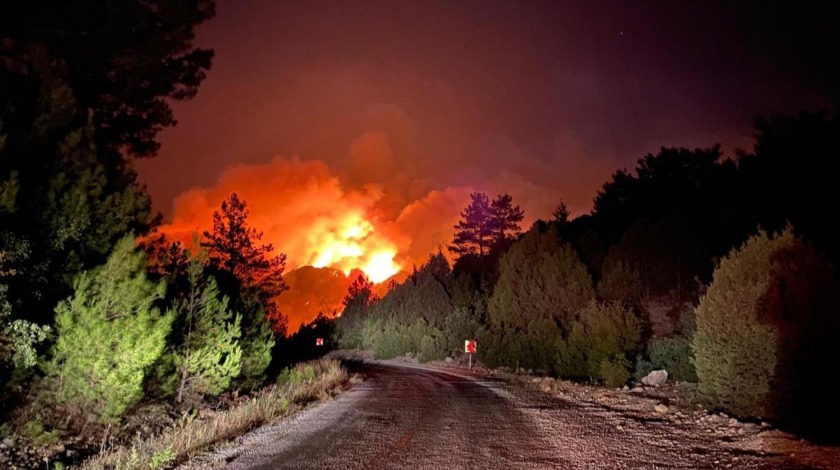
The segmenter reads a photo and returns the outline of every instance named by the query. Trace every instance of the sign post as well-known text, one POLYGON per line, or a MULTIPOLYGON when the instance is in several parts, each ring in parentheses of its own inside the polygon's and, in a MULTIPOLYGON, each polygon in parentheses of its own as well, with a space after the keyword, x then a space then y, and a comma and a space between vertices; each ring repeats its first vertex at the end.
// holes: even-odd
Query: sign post
POLYGON ((472 357, 477 351, 477 340, 465 340, 465 351, 468 355, 469 361, 469 368, 471 371, 472 365, 472 357))

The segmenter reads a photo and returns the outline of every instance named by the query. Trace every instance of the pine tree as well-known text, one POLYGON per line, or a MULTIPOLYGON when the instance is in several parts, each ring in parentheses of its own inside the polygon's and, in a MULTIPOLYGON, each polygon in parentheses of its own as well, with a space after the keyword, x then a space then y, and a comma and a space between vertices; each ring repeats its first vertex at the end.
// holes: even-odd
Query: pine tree
POLYGON ((181 344, 175 354, 175 363, 179 379, 176 402, 192 401, 206 395, 218 395, 229 387, 232 379, 240 375, 242 362, 242 351, 239 344, 241 315, 232 313, 228 308, 228 298, 220 295, 216 282, 213 278, 205 278, 203 263, 198 255, 189 265, 189 290, 186 297, 180 300, 176 307, 176 315, 183 316, 184 328, 181 344))
POLYGON ((568 331, 577 312, 596 296, 591 277, 571 246, 561 240, 553 227, 544 232, 534 227, 514 244, 500 261, 500 277, 488 302, 490 322, 500 327, 524 331, 528 323, 539 318, 553 319, 563 331, 568 331))
POLYGON ((524 211, 518 206, 513 206, 512 198, 509 194, 498 195, 491 203, 490 210, 490 224, 491 230, 492 248, 502 248, 517 238, 521 231, 520 225, 524 217, 524 211))
POLYGON ((74 295, 62 302, 56 308, 56 327, 58 338, 52 350, 52 359, 44 368, 55 387, 56 399, 100 421, 109 422, 118 420, 127 409, 142 398, 142 386, 146 371, 162 354, 172 321, 172 314, 161 314, 153 304, 164 295, 164 285, 151 283, 145 275, 146 262, 144 253, 135 250, 133 237, 125 237, 118 244, 103 266, 81 274, 74 281, 74 295))
POLYGON ((260 244, 262 233, 248 225, 247 218, 249 213, 246 203, 235 193, 221 203, 221 211, 213 213, 213 232, 203 232, 205 240, 201 245, 209 250, 211 264, 220 269, 232 274, 241 284, 243 288, 256 290, 259 301, 263 304, 267 319, 275 333, 282 335, 286 332, 287 319, 280 311, 276 298, 287 289, 283 276, 286 259, 285 253, 273 256, 274 247, 270 244, 260 244))
POLYGON ((490 201, 485 193, 472 193, 470 196, 471 200, 469 204, 461 213, 461 220, 454 227, 456 231, 452 245, 448 247, 451 252, 460 256, 471 254, 482 256, 486 255, 489 251, 491 243, 492 229, 490 222, 490 201))
POLYGON ((500 260, 500 276, 488 303, 489 329, 484 343, 489 345, 485 356, 491 364, 502 364, 516 367, 535 368, 549 372, 553 370, 556 350, 563 333, 569 330, 577 312, 595 296, 591 278, 585 266, 578 258, 571 246, 561 240, 552 226, 544 232, 536 226, 511 246, 509 250, 500 260))
POLYGON ((562 224, 567 224, 570 220, 570 213, 565 202, 561 201, 552 213, 552 216, 555 222, 562 224))
POLYGON ((835 268, 826 261, 824 255, 794 235, 792 228, 774 236, 760 232, 722 260, 715 271, 712 283, 696 309, 696 330, 692 342, 700 394, 710 405, 722 408, 737 415, 775 419, 798 430, 817 434, 812 437, 840 437, 837 427, 833 425, 840 416, 840 410, 832 384, 837 378, 833 370, 825 367, 840 357, 840 319, 836 313, 840 304, 835 268))
POLYGON ((336 324, 336 329, 339 343, 342 348, 356 348, 361 347, 361 330, 363 326, 365 317, 367 316, 370 306, 379 300, 373 290, 373 285, 364 274, 360 274, 348 288, 348 292, 343 301, 344 308, 336 324))
POLYGON ((520 232, 520 224, 524 217, 524 213, 519 206, 513 206, 512 197, 506 194, 498 196, 491 201, 485 193, 472 193, 469 205, 462 211, 460 221, 454 227, 456 231, 452 244, 447 248, 453 253, 462 258, 468 255, 473 255, 482 258, 495 249, 504 247, 518 236, 520 232))

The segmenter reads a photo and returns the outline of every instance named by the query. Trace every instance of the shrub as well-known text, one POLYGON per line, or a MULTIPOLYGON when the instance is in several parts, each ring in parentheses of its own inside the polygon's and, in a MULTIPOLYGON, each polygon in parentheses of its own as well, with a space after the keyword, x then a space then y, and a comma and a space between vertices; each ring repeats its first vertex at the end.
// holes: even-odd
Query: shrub
POLYGON ((164 468, 175 461, 176 456, 172 449, 171 445, 165 449, 155 452, 152 456, 149 462, 148 467, 153 470, 156 470, 164 468))
POLYGON ((676 381, 697 382, 697 377, 691 350, 691 340, 682 336, 668 338, 653 339, 648 343, 647 359, 639 356, 636 368, 636 378, 642 378, 653 370, 666 369, 672 379, 676 381))
POLYGON ((553 228, 543 233, 536 226, 514 244, 500 260, 500 276, 488 304, 490 322, 496 327, 508 330, 526 331, 528 324, 535 320, 546 318, 553 319, 563 331, 567 331, 576 312, 596 296, 591 278, 585 266, 569 244, 563 243, 553 228))
MULTIPOLYGON (((562 375, 581 378, 602 379, 602 360, 612 360, 617 364, 629 366, 627 359, 637 353, 640 347, 642 334, 642 323, 632 309, 617 302, 593 302, 582 309, 574 323, 566 341, 561 344, 558 360, 558 369, 562 375)), ((610 374, 615 377, 613 366, 609 366, 610 374)))
POLYGON ((629 361, 625 357, 619 356, 610 358, 606 358, 601 361, 599 368, 599 374, 606 387, 616 388, 624 386, 629 381, 630 377, 629 369, 630 365, 629 361))
POLYGON ((265 379, 265 372, 272 359, 272 350, 275 343, 274 334, 265 318, 265 311, 257 299, 250 298, 245 303, 241 325, 241 331, 242 335, 239 341, 239 345, 241 349, 241 366, 240 375, 237 381, 239 385, 247 389, 253 389, 259 387, 265 379))
POLYGON ((712 283, 701 300, 696 313, 697 330, 692 342, 701 396, 711 405, 739 415, 770 418, 808 433, 816 433, 815 437, 840 436, 834 424, 840 416, 840 407, 834 395, 833 374, 825 372, 826 364, 833 364, 840 355, 840 319, 838 315, 838 287, 833 267, 809 245, 794 236, 789 227, 779 235, 769 236, 763 232, 750 238, 741 248, 731 252, 715 270, 712 283))
POLYGON ((700 394, 708 404, 742 416, 767 417, 772 376, 777 362, 776 349, 777 334, 773 327, 759 321, 759 305, 770 283, 771 259, 772 254, 793 244, 793 235, 789 231, 781 236, 769 237, 763 232, 750 238, 740 249, 734 250, 722 260, 713 275, 713 281, 697 307, 696 316, 697 329, 692 342, 700 394))
POLYGON ((45 367, 57 401, 71 405, 73 410, 88 419, 109 422, 118 420, 127 408, 141 399, 143 395, 142 385, 147 370, 162 354, 171 325, 171 315, 162 315, 152 304, 163 295, 164 286, 147 280, 145 255, 134 248, 134 238, 126 237, 119 242, 104 266, 78 276, 74 282, 75 294, 56 307, 56 329, 58 337, 52 351, 52 359, 45 367))
POLYGON ((539 370, 550 373, 555 370, 557 346, 570 326, 576 312, 594 298, 595 294, 591 278, 585 266, 578 258, 572 247, 561 240, 553 227, 544 232, 539 226, 535 226, 510 248, 500 261, 500 277, 488 302, 489 329, 487 336, 493 343, 486 343, 488 347, 482 357, 486 358, 488 365, 502 365, 539 370))
POLYGON ((204 277, 202 264, 194 259, 189 268, 189 279, 190 287, 185 298, 176 302, 175 312, 183 319, 184 331, 180 332, 179 344, 174 354, 174 361, 179 379, 178 391, 176 400, 179 404, 184 401, 193 402, 199 400, 206 395, 217 396, 229 388, 232 379, 240 374, 242 362, 242 351, 239 344, 241 316, 228 310, 228 298, 220 295, 215 279, 204 277))
POLYGON ((420 346, 417 357, 420 362, 423 363, 436 360, 440 360, 446 357, 446 352, 445 343, 442 332, 435 328, 430 327, 421 339, 420 346))
POLYGON ((475 317, 468 309, 462 307, 454 310, 446 319, 444 323, 443 335, 445 343, 445 354, 455 356, 463 353, 464 341, 470 339, 476 339, 479 335, 481 331, 481 325, 475 317))
POLYGON ((54 445, 58 443, 60 438, 60 435, 58 430, 47 431, 39 418, 36 418, 25 423, 21 429, 21 434, 32 443, 35 447, 45 447, 54 445))

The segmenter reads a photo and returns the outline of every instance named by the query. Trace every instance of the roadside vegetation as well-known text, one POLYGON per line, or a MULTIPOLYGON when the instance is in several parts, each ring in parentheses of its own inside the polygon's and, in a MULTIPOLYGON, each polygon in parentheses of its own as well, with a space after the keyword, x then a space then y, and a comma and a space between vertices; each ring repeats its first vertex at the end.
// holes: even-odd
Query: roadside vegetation
POLYGON ((819 209, 829 199, 828 166, 821 157, 829 149, 840 152, 840 118, 836 115, 804 113, 797 117, 781 116, 757 121, 755 151, 724 159, 719 147, 691 150, 666 147, 639 160, 634 172, 618 170, 596 195, 593 212, 572 219, 561 202, 551 220, 539 220, 521 234, 522 213, 510 196, 476 193, 462 213, 449 253, 439 252, 378 298, 362 276, 350 290, 335 328, 338 346, 371 350, 376 358, 410 357, 420 362, 461 356, 464 339, 478 339, 478 357, 485 365, 619 387, 657 370, 667 370, 670 380, 698 383, 697 400, 710 408, 744 418, 767 420, 815 439, 839 439, 840 435, 832 425, 840 416, 840 405, 831 396, 833 375, 824 367, 840 359, 840 305, 836 272, 840 236, 819 209), (809 168, 790 173, 784 168, 809 168))
POLYGON ((816 438, 837 438, 840 407, 831 386, 840 352, 837 267, 840 256, 840 233, 830 211, 836 185, 833 156, 840 155, 840 114, 806 113, 758 120, 754 150, 726 159, 718 146, 698 149, 664 148, 639 160, 634 170, 617 170, 595 196, 593 212, 573 218, 560 200, 552 218, 523 228, 524 213, 509 194, 474 193, 455 228, 451 245, 433 254, 380 296, 364 276, 353 282, 337 320, 327 312, 291 333, 277 302, 285 290, 285 258, 249 223, 248 202, 231 193, 212 215, 212 230, 196 234, 191 245, 165 239, 154 231, 159 221, 133 167, 136 158, 155 156, 158 132, 175 124, 170 103, 193 98, 210 68, 213 52, 194 46, 194 29, 215 14, 213 1, 169 2, 92 2, 89 7, 48 10, 16 1, 14 14, 0 14, 5 33, 0 44, 0 460, 0 466, 75 465, 95 455, 88 468, 168 467, 219 441, 290 412, 299 403, 327 395, 345 378, 335 362, 289 365, 317 358, 333 347, 368 349, 379 359, 408 355, 422 362, 459 356, 465 339, 478 339, 479 357, 485 364, 618 387, 655 369, 667 369, 672 379, 698 382, 699 400, 737 416, 771 420, 816 438))
POLYGON ((251 399, 230 409, 211 414, 204 418, 193 413, 185 415, 169 428, 157 435, 124 445, 96 456, 80 465, 84 470, 167 468, 197 454, 215 444, 229 440, 257 427, 294 412, 307 403, 327 398, 343 383, 348 379, 346 372, 336 360, 323 359, 311 362, 303 363, 283 371, 278 377, 277 382, 262 389, 251 399))

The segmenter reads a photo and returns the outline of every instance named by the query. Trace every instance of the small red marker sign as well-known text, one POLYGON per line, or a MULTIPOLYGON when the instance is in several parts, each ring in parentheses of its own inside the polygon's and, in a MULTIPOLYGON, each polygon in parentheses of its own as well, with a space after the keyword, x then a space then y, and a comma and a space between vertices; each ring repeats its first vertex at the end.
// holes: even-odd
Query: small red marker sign
POLYGON ((475 354, 477 350, 477 341, 473 340, 465 340, 465 352, 469 354, 475 354))
POLYGON ((323 338, 317 338, 316 341, 316 346, 322 346, 324 345, 324 341, 323 338))

